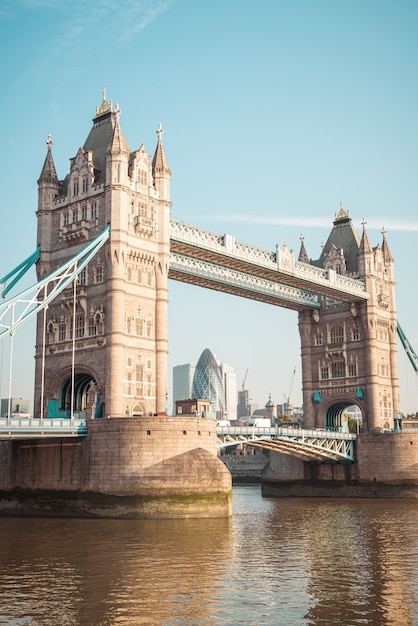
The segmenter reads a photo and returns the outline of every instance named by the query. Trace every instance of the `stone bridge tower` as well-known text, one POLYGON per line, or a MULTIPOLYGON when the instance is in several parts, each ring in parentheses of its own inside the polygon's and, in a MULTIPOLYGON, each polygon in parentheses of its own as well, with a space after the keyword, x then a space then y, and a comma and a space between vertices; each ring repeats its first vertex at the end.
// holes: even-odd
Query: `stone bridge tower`
POLYGON ((158 141, 152 161, 143 145, 132 152, 120 128, 120 109, 107 100, 104 90, 102 104, 97 108, 92 128, 84 144, 70 161, 70 171, 63 180, 58 180, 52 154, 52 142, 49 137, 47 154, 38 183, 37 242, 41 247, 41 258, 37 265, 38 281, 76 254, 110 224, 110 239, 79 275, 76 284, 66 289, 50 304, 46 314, 39 314, 37 324, 34 415, 39 417, 43 398, 43 416, 68 418, 72 413, 90 417, 124 417, 162 413, 166 411, 168 342, 167 333, 168 280, 170 245, 170 171, 163 146, 161 125, 157 129, 158 141))
POLYGON ((344 428, 345 412, 349 406, 355 405, 361 409, 364 432, 369 432, 394 428, 394 416, 399 409, 399 387, 396 346, 397 320, 395 298, 394 263, 384 232, 382 244, 373 248, 369 241, 364 220, 361 239, 354 228, 351 219, 341 205, 339 213, 335 217, 333 228, 318 260, 309 260, 303 240, 298 260, 338 273, 364 281, 370 297, 367 301, 349 304, 321 296, 321 310, 299 313, 299 327, 301 343, 304 415, 306 428, 344 428))

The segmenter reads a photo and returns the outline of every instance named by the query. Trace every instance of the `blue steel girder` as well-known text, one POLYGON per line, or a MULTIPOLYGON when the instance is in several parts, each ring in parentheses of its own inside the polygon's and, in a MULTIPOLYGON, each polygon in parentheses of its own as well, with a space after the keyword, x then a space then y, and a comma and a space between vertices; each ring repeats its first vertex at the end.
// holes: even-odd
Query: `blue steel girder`
POLYGON ((296 457, 304 461, 355 461, 355 435, 338 436, 338 434, 328 435, 321 434, 315 435, 278 434, 278 433, 265 434, 247 433, 217 433, 217 442, 218 448, 223 448, 243 444, 270 450, 296 457))
POLYGON ((332 270, 325 270, 310 264, 300 262, 295 259, 293 251, 289 251, 286 245, 282 250, 278 245, 275 253, 267 251, 236 241, 233 235, 219 235, 176 220, 170 219, 170 248, 172 255, 173 267, 170 263, 169 278, 218 289, 218 285, 213 286, 199 282, 197 272, 193 281, 190 266, 192 261, 199 261, 217 268, 226 268, 252 277, 261 279, 284 286, 298 289, 303 293, 313 295, 317 294, 349 302, 367 300, 369 297, 363 281, 340 275, 332 270), (188 273, 183 273, 173 264, 180 256, 189 264, 188 273))
POLYGON ((109 238, 110 234, 110 226, 108 225, 103 232, 90 242, 72 258, 43 279, 0 305, 0 339, 9 334, 13 334, 15 330, 43 309, 73 281, 109 238), (6 323, 5 319, 7 314, 11 314, 11 321, 6 323), (17 306, 23 309, 15 316, 17 306))

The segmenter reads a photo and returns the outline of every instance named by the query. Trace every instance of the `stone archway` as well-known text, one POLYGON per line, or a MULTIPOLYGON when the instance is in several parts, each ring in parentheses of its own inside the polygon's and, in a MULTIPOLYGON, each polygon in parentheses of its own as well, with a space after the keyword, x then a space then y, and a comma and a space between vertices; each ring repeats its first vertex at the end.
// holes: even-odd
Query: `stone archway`
POLYGON ((355 406, 360 409, 361 408, 349 401, 340 401, 335 403, 328 407, 326 411, 325 423, 326 429, 332 431, 349 432, 349 421, 348 423, 349 416, 346 410, 350 407, 355 406))
POLYGON ((67 375, 62 382, 59 388, 58 397, 48 400, 48 409, 47 416, 50 418, 68 418, 75 417, 88 418, 101 417, 100 393, 95 379, 92 374, 85 372, 79 372, 74 375, 74 392, 73 389, 73 376, 67 375))

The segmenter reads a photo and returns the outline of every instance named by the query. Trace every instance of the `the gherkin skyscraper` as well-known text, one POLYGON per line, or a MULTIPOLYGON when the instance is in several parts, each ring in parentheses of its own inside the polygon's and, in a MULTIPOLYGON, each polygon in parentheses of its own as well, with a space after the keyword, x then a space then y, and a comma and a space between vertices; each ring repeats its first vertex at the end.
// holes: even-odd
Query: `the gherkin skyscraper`
POLYGON ((212 410, 216 412, 217 419, 223 417, 225 410, 225 394, 223 385, 221 368, 215 356, 209 349, 205 349, 202 353, 196 366, 192 386, 192 398, 210 399, 212 410))

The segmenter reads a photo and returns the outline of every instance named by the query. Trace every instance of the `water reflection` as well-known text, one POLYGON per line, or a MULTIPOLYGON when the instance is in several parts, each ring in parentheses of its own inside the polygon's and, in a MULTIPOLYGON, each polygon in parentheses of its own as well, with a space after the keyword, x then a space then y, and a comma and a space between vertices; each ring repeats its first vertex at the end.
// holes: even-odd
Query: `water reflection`
POLYGON ((374 500, 262 499, 259 487, 234 487, 232 520, 64 520, 0 518, 0 624, 63 625, 186 625, 267 624, 271 625, 384 624, 407 626, 417 624, 418 542, 416 536, 418 505, 412 501, 374 500))

